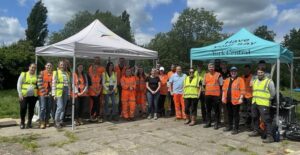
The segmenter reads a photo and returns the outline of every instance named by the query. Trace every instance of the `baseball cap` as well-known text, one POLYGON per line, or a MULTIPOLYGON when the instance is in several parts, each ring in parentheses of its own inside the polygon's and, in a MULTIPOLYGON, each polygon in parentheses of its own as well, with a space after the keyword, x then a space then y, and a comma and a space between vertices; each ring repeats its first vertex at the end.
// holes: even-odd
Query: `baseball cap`
POLYGON ((161 67, 158 69, 164 71, 164 67, 161 67))
POLYGON ((233 66, 229 69, 231 70, 229 71, 238 70, 237 67, 233 66))

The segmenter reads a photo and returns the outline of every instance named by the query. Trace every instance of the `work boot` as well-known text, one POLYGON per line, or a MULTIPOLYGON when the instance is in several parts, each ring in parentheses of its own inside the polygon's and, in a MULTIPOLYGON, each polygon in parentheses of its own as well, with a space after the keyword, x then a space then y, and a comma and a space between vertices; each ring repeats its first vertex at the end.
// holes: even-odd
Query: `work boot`
POLYGON ((219 126, 219 123, 217 121, 214 125, 214 129, 217 130, 218 130, 219 126))
POLYGON ((75 125, 78 126, 80 126, 79 119, 76 119, 75 121, 75 125))
POLYGON ((204 127, 204 128, 208 128, 211 127, 211 122, 208 122, 204 127))
POLYGON ((191 116, 191 123, 190 121, 189 126, 193 126, 196 125, 196 116, 191 116))
POLYGON ((228 126, 222 131, 227 132, 232 130, 232 126, 228 126))
POLYGON ((263 143, 270 143, 274 142, 274 138, 270 135, 267 135, 266 139, 263 140, 263 143))
POLYGON ((154 120, 157 120, 158 119, 157 114, 158 113, 154 113, 154 118, 153 116, 154 120))
POLYGON ((40 129, 45 129, 46 128, 45 121, 41 121, 40 125, 40 129))
POLYGON ((152 115, 150 113, 149 116, 148 115, 147 119, 152 119, 152 115))
POLYGON ((25 124, 26 123, 22 122, 20 124, 20 129, 25 129, 25 124))
POLYGON ((51 127, 50 126, 49 120, 46 120, 45 122, 45 126, 47 127, 51 127))
POLYGON ((239 134, 238 133, 238 129, 232 129, 234 130, 230 133, 233 135, 239 134))
POLYGON ((79 124, 82 125, 84 124, 81 117, 80 119, 79 117, 79 124))
POLYGON ((26 128, 32 128, 32 123, 33 122, 29 121, 28 120, 26 128))
POLYGON ((116 115, 112 117, 113 122, 114 121, 118 121, 118 116, 116 115))
POLYGON ((191 122, 191 118, 190 115, 187 115, 186 118, 186 120, 184 124, 187 125, 191 122))
POLYGON ((252 137, 256 137, 260 136, 259 132, 257 131, 253 131, 247 136, 252 137))
POLYGON ((100 123, 103 123, 103 121, 102 117, 98 116, 97 120, 99 124, 100 123))

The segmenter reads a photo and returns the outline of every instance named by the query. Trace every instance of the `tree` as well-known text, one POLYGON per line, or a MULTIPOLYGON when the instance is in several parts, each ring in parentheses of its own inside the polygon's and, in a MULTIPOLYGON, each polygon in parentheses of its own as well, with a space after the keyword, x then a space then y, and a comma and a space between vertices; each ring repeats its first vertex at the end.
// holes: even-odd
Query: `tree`
POLYGON ((28 27, 26 31, 25 30, 26 36, 26 40, 31 41, 33 47, 43 46, 45 42, 45 38, 46 38, 48 34, 47 23, 46 24, 47 16, 47 9, 44 5, 41 0, 37 2, 36 3, 31 11, 31 12, 27 20, 28 27))
POLYGON ((189 52, 192 47, 200 47, 208 45, 220 40, 223 36, 221 34, 222 27, 223 23, 217 20, 213 12, 207 11, 203 9, 188 9, 190 8, 184 10, 178 18, 178 20, 173 26, 171 31, 167 33, 161 33, 155 36, 155 37, 150 43, 148 47, 159 52, 159 56, 160 64, 166 65, 170 65, 170 64, 175 62, 182 65, 186 69, 189 65, 189 52))
POLYGON ((262 25, 262 26, 257 27, 254 31, 253 33, 257 36, 262 38, 266 40, 273 41, 274 41, 274 36, 275 38, 276 34, 273 30, 268 30, 268 27, 266 25, 262 25))
POLYGON ((131 31, 130 27, 129 14, 122 13, 124 14, 124 17, 120 16, 115 16, 113 15, 109 12, 99 12, 98 9, 95 13, 91 13, 87 11, 83 11, 76 14, 71 20, 66 23, 63 29, 58 32, 55 32, 51 34, 50 39, 50 43, 52 44, 67 38, 75 34, 87 26, 96 19, 98 19, 107 27, 112 31, 126 40, 129 41, 133 42, 134 40, 131 31))
POLYGON ((300 55, 300 27, 298 30, 294 28, 291 31, 290 29, 290 33, 284 36, 284 38, 283 45, 289 49, 290 50, 294 52, 294 55, 299 57, 300 55))

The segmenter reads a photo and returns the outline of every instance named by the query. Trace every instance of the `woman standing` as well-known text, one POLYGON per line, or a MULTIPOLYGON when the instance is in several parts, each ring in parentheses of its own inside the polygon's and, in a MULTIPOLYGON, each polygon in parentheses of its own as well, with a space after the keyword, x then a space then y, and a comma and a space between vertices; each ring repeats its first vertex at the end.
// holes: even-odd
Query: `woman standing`
POLYGON ((159 77, 156 74, 156 69, 152 69, 151 72, 150 76, 147 78, 146 79, 147 96, 148 104, 148 110, 149 114, 148 119, 151 119, 153 117, 155 120, 158 119, 157 113, 158 111, 158 106, 159 92, 161 85, 159 77))
POLYGON ((52 84, 52 94, 57 102, 57 104, 56 102, 57 107, 55 115, 55 120, 56 128, 62 128, 63 124, 63 119, 68 98, 70 97, 70 92, 69 92, 71 84, 70 81, 70 73, 69 75, 66 69, 65 62, 60 60, 57 71, 53 71, 52 84))
POLYGON ((144 72, 144 69, 140 67, 139 66, 136 76, 136 103, 138 107, 138 110, 142 112, 142 116, 145 117, 146 117, 146 93, 147 89, 146 88, 146 84, 145 79, 146 81, 146 76, 144 72))
POLYGON ((24 129, 25 127, 25 118, 27 111, 27 107, 28 109, 28 117, 27 128, 32 128, 32 120, 34 113, 34 109, 37 99, 37 77, 35 73, 36 71, 36 64, 32 63, 31 63, 27 72, 22 72, 19 77, 17 84, 17 88, 19 96, 20 106, 20 116, 21 118, 20 129, 24 129))
POLYGON ((117 75, 115 71, 114 70, 114 64, 111 62, 109 62, 106 67, 106 71, 102 74, 102 76, 103 94, 105 95, 104 114, 106 119, 109 119, 109 117, 112 119, 117 121, 117 116, 118 112, 117 110, 117 106, 115 102, 115 96, 117 92, 117 75), (110 97, 112 104, 112 112, 110 112, 108 106, 110 97))
POLYGON ((160 92, 159 103, 158 101, 159 112, 160 116, 165 116, 165 110, 164 105, 166 97, 166 96, 168 93, 168 89, 167 84, 168 80, 168 76, 164 71, 164 67, 160 67, 159 70, 159 76, 161 83, 160 92))
POLYGON ((75 120, 76 118, 75 122, 78 127, 78 125, 82 125, 84 124, 82 120, 83 113, 84 107, 85 106, 87 105, 89 100, 88 95, 88 81, 87 76, 83 71, 83 66, 82 64, 78 64, 77 67, 74 77, 75 91, 75 120))
POLYGON ((98 122, 101 123, 102 121, 102 119, 100 117, 100 95, 102 88, 101 79, 101 75, 97 73, 98 66, 97 64, 93 64, 91 67, 91 70, 89 71, 89 75, 91 82, 89 89, 89 93, 91 101, 92 101, 91 116, 92 119, 90 120, 95 120, 97 117, 98 122))

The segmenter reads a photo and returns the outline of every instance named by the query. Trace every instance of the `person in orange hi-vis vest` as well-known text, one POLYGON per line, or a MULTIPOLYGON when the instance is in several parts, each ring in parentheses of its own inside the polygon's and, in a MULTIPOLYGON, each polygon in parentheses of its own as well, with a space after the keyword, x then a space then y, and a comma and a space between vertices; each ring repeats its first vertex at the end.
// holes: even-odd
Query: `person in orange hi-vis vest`
POLYGON ((92 71, 89 70, 90 85, 88 91, 89 89, 90 102, 92 102, 91 113, 91 120, 93 121, 97 121, 100 123, 104 122, 100 116, 100 100, 103 98, 100 98, 100 96, 102 88, 101 80, 101 76, 102 75, 98 74, 97 70, 99 66, 96 64, 91 65, 92 71))
POLYGON ((227 106, 228 116, 228 126, 223 130, 226 131, 231 131, 232 129, 232 134, 238 134, 239 128, 239 122, 240 118, 239 114, 240 108, 240 104, 242 104, 245 93, 245 84, 243 78, 237 76, 237 68, 233 66, 233 67, 230 68, 230 77, 225 80, 223 86, 222 103, 226 105, 227 106))
POLYGON ((165 71, 164 67, 160 67, 159 70, 159 76, 161 84, 160 91, 160 95, 158 105, 158 109, 159 109, 158 111, 161 116, 165 116, 165 105, 164 105, 166 97, 168 93, 168 89, 167 84, 168 80, 168 76, 169 75, 165 74, 164 69, 165 71))
POLYGON ((78 127, 78 125, 82 125, 84 124, 82 120, 84 107, 86 107, 87 106, 89 102, 88 91, 88 81, 87 76, 83 71, 83 65, 78 63, 76 71, 74 74, 75 94, 75 117, 76 121, 75 122, 78 127))
POLYGON ((38 90, 38 94, 40 101, 39 100, 40 108, 40 128, 42 129, 46 129, 44 128, 49 127, 49 123, 50 113, 51 115, 51 116, 54 120, 55 110, 53 104, 53 98, 51 94, 52 82, 52 71, 53 67, 51 63, 49 61, 45 66, 45 70, 41 71, 38 77, 38 83, 37 81, 38 90))
POLYGON ((173 94, 171 94, 171 89, 169 80, 174 73, 176 73, 176 68, 174 64, 172 64, 170 69, 172 69, 167 73, 168 79, 167 85, 168 89, 168 93, 167 95, 169 102, 170 100, 170 109, 168 109, 170 113, 168 114, 171 116, 175 116, 175 106, 173 98, 173 94))
MULTIPOLYGON (((92 65, 91 64, 89 68, 88 69, 88 73, 91 73, 93 70, 93 65, 97 65, 97 69, 96 70, 97 74, 101 77, 103 72, 105 72, 105 68, 102 66, 101 65, 101 61, 100 57, 94 57, 94 61, 92 65)), ((100 103, 99 108, 100 108, 99 112, 100 117, 101 116, 99 120, 98 118, 98 121, 103 122, 104 108, 104 96, 102 92, 102 88, 99 96, 99 105, 100 103)), ((92 108, 93 102, 94 101, 90 100, 90 111, 92 111, 92 108)))
POLYGON ((144 69, 140 67, 139 67, 136 74, 136 105, 138 106, 139 112, 142 112, 142 117, 146 117, 146 84, 145 79, 146 81, 146 76, 144 72, 144 69))
POLYGON ((211 127, 212 120, 211 115, 211 110, 214 109, 215 115, 215 120, 214 129, 218 130, 217 129, 219 128, 220 120, 220 114, 219 105, 221 101, 220 97, 221 95, 221 88, 223 84, 223 79, 220 73, 215 71, 215 67, 214 63, 209 63, 208 66, 208 73, 205 74, 203 82, 203 86, 205 89, 205 102, 207 109, 207 122, 204 128, 208 128, 211 127))
POLYGON ((119 110, 118 108, 119 112, 119 115, 121 115, 122 109, 122 98, 121 100, 122 92, 122 87, 120 81, 123 76, 125 76, 125 73, 127 68, 125 58, 119 58, 119 64, 115 66, 115 71, 117 74, 117 86, 119 94, 119 108, 118 106, 119 110))
POLYGON ((122 115, 124 119, 132 121, 134 120, 134 116, 136 105, 135 93, 136 89, 136 80, 135 76, 132 76, 132 73, 130 68, 126 69, 126 75, 121 78, 122 94, 121 98, 122 102, 122 115))
POLYGON ((242 108, 242 111, 246 114, 245 117, 246 117, 245 120, 247 130, 251 131, 252 130, 251 123, 252 117, 251 119, 251 114, 252 96, 252 91, 253 93, 252 86, 250 84, 253 77, 253 75, 251 73, 251 69, 250 65, 245 65, 244 68, 244 75, 242 77, 244 81, 246 90, 246 95, 245 93, 244 101, 241 108, 242 108))
POLYGON ((173 97, 175 105, 176 120, 184 119, 185 121, 186 117, 185 110, 185 105, 183 95, 183 91, 184 81, 186 77, 186 74, 184 74, 183 75, 181 66, 177 66, 176 69, 176 73, 172 75, 170 79, 169 80, 171 88, 171 94, 173 94, 173 97))

